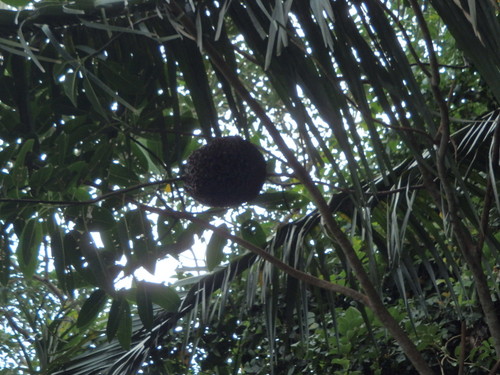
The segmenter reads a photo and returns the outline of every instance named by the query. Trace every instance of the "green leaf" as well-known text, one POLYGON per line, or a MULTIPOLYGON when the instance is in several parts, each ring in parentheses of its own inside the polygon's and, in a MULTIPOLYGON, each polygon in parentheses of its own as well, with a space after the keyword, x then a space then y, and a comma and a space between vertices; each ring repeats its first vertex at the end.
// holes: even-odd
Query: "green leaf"
POLYGON ((27 184, 28 175, 28 171, 27 167, 21 165, 13 169, 8 177, 12 178, 9 182, 6 177, 5 182, 7 186, 14 186, 16 187, 16 191, 14 193, 17 198, 19 195, 19 190, 24 186, 27 184))
POLYGON ((92 199, 92 197, 89 191, 88 187, 83 186, 81 187, 68 187, 66 190, 67 195, 69 196, 71 200, 76 201, 87 201, 92 199))
POLYGON ((50 243, 52 252, 54 257, 54 266, 56 273, 57 279, 62 290, 69 293, 72 293, 74 288, 69 269, 69 263, 70 261, 66 255, 67 250, 65 250, 64 243, 64 234, 62 229, 58 227, 53 217, 50 224, 52 228, 50 233, 51 243, 50 243))
POLYGON ((130 148, 135 161, 136 161, 136 166, 138 173, 145 173, 149 171, 150 169, 148 160, 150 160, 151 164, 151 165, 155 165, 152 160, 148 158, 148 156, 147 152, 140 147, 135 143, 131 143, 130 148))
POLYGON ((153 274, 155 270, 158 255, 156 242, 153 237, 151 224, 145 213, 138 210, 127 212, 124 217, 119 226, 119 231, 122 244, 129 248, 129 241, 132 241, 133 245, 133 255, 137 264, 142 266, 149 272, 153 274))
POLYGON ((30 138, 25 141, 21 147, 16 157, 16 161, 14 164, 14 170, 23 166, 24 166, 27 153, 32 151, 33 149, 34 143, 34 139, 30 138))
POLYGON ((149 221, 144 212, 142 212, 139 210, 134 210, 126 213, 123 220, 125 221, 126 226, 129 238, 130 239, 143 236, 151 230, 151 226, 149 221))
POLYGON ((42 241, 42 230, 41 223, 36 219, 32 219, 27 222, 22 231, 17 250, 17 258, 21 269, 24 275, 29 278, 33 275, 36 268, 39 249, 39 247, 42 241))
POLYGON ((106 292, 100 289, 96 289, 90 296, 83 304, 78 316, 77 323, 77 328, 84 328, 91 324, 97 317, 100 312, 103 308, 107 300, 106 292))
POLYGON ((149 284, 148 288, 149 288, 150 295, 153 303, 163 308, 167 311, 171 311, 172 312, 177 311, 181 301, 179 296, 176 291, 172 288, 161 284, 149 284))
POLYGON ((107 113, 105 109, 103 107, 101 103, 101 99, 99 98, 98 97, 92 85, 87 77, 84 77, 83 81, 83 85, 87 98, 95 111, 100 114, 103 118, 107 119, 107 113))
POLYGON ((168 244, 170 242, 174 241, 176 246, 177 251, 174 253, 177 254, 188 249, 194 244, 195 240, 195 236, 201 237, 205 229, 195 223, 191 223, 185 230, 182 230, 182 226, 178 225, 175 226, 175 238, 165 238, 169 234, 165 231, 163 232, 161 237, 162 243, 168 244))
POLYGON ((74 175, 76 180, 80 179, 81 177, 85 177, 85 175, 88 171, 88 164, 84 161, 80 160, 68 166, 67 169, 74 175))
POLYGON ((217 128, 217 116, 209 81, 204 65, 203 58, 198 47, 194 45, 183 43, 179 40, 175 40, 170 43, 170 49, 168 53, 174 55, 179 67, 182 72, 186 83, 186 87, 190 90, 194 108, 198 116, 202 130, 205 135, 209 135, 212 128, 217 128))
POLYGON ((20 8, 24 7, 30 3, 31 3, 31 0, 2 0, 2 2, 13 7, 20 8))
POLYGON ((122 313, 119 326, 118 325, 117 338, 123 349, 127 350, 130 349, 132 336, 132 320, 129 302, 125 300, 122 310, 122 313))
POLYGON ((149 152, 142 152, 148 161, 149 168, 150 172, 158 174, 163 172, 163 167, 162 169, 158 162, 156 158, 160 158, 160 160, 163 160, 163 145, 161 141, 158 137, 151 137, 146 139, 143 143, 147 148, 149 152))
POLYGON ((299 208, 304 207, 307 203, 307 199, 301 194, 290 191, 284 191, 282 192, 276 192, 262 193, 255 199, 250 202, 251 203, 268 209, 289 210, 293 208, 299 208))
POLYGON ((108 316, 108 319, 106 329, 106 334, 108 342, 110 342, 115 338, 120 322, 122 311, 122 307, 124 300, 123 298, 117 298, 113 300, 108 316))
POLYGON ((52 175, 54 170, 53 166, 49 164, 42 168, 41 168, 33 173, 30 179, 30 185, 35 188, 38 188, 44 186, 50 179, 52 175))
POLYGON ((181 223, 177 218, 173 218, 166 214, 160 214, 158 218, 157 223, 158 239, 165 245, 174 243, 177 238, 184 230, 181 223))
POLYGON ((119 296, 114 299, 110 309, 106 330, 108 342, 110 342, 117 336, 118 339, 122 347, 126 349, 130 347, 132 329, 131 331, 131 324, 130 307, 128 301, 123 296, 119 296))
POLYGON ((153 324, 153 308, 150 287, 151 284, 143 281, 139 281, 137 285, 136 296, 138 311, 141 321, 146 329, 151 329, 153 324))
POLYGON ((152 274, 156 273, 155 272, 157 258, 156 247, 152 242, 148 240, 146 233, 144 237, 133 240, 134 248, 134 254, 138 260, 140 265, 142 265, 146 270, 152 274))
MULTIPOLYGON (((99 65, 102 72, 106 78, 106 83, 115 90, 120 93, 130 95, 130 94, 137 95, 143 94, 138 89, 144 88, 140 77, 130 71, 130 66, 126 65, 122 62, 104 61, 99 61, 99 65)), ((87 26, 99 25, 103 24, 88 23, 87 26)), ((125 29, 124 27, 119 29, 125 29)))
POLYGON ((139 179, 137 175, 128 168, 118 164, 111 164, 109 171, 109 183, 113 185, 126 186, 133 184, 139 183, 139 179))
POLYGON ((242 224, 241 228, 241 232, 243 239, 244 239, 259 247, 264 247, 267 241, 266 235, 261 225, 257 221, 253 220, 247 220, 242 224))
POLYGON ((109 142, 100 142, 96 148, 89 163, 89 173, 92 173, 96 176, 103 178, 107 176, 108 172, 109 164, 111 160, 113 152, 113 148, 110 146, 109 142))
POLYGON ((95 231, 109 230, 113 229, 116 224, 115 219, 111 211, 103 207, 96 206, 92 206, 91 210, 87 216, 90 220, 89 223, 87 223, 89 230, 97 230, 95 231))
MULTIPOLYGON (((206 255, 206 263, 208 270, 212 271, 216 267, 221 263, 224 257, 223 250, 227 243, 227 239, 221 236, 217 232, 213 232, 209 242, 207 246, 206 255)), ((223 224, 217 228, 223 230, 227 230, 227 225, 223 224)))
POLYGON ((67 71, 64 75, 65 79, 61 82, 63 89, 64 92, 74 106, 77 107, 77 80, 79 72, 76 68, 71 71, 67 71))
POLYGON ((90 232, 86 232, 78 239, 78 247, 81 253, 85 258, 87 264, 77 269, 86 279, 89 282, 106 290, 112 288, 113 280, 119 270, 115 263, 116 254, 114 253, 115 249, 110 245, 109 232, 100 232, 101 240, 105 244, 105 248, 98 248, 90 232))

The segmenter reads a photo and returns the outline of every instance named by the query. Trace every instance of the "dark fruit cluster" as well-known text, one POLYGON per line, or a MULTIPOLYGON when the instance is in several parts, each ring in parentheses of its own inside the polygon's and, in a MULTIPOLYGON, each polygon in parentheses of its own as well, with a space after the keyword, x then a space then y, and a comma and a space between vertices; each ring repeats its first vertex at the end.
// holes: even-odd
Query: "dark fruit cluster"
POLYGON ((229 136, 215 139, 208 144, 193 152, 188 158, 184 178, 184 186, 187 193, 199 202, 208 206, 219 207, 235 206, 254 199, 259 194, 266 177, 266 163, 263 156, 253 144, 237 136, 229 136))

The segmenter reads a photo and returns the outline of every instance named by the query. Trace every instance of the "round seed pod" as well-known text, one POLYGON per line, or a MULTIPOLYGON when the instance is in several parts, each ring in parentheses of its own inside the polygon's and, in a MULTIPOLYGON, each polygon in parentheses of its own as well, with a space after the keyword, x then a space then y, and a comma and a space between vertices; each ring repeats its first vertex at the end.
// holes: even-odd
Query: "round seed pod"
POLYGON ((266 163, 264 157, 254 145, 238 136, 231 136, 213 139, 209 144, 195 151, 188 157, 184 177, 184 190, 197 201, 208 206, 219 207, 236 206, 253 199, 259 194, 266 177, 266 163))

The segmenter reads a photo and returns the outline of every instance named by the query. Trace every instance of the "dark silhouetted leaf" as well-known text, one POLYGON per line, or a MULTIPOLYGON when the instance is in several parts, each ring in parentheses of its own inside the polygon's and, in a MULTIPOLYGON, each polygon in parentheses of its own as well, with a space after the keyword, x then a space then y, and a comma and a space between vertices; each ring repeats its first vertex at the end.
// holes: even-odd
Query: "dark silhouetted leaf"
POLYGON ((153 324, 153 304, 151 292, 150 288, 151 284, 146 282, 141 281, 137 283, 136 296, 137 306, 140 317, 143 324, 146 329, 151 329, 153 324))
POLYGON ((106 331, 108 342, 111 342, 116 336, 122 347, 127 350, 130 347, 132 331, 131 323, 130 308, 128 301, 122 296, 119 296, 113 300, 109 313, 106 331))
POLYGON ((77 327, 82 328, 86 327, 94 321, 103 308, 107 300, 107 296, 106 292, 100 289, 94 291, 84 303, 78 315, 77 323, 77 327))
POLYGON ((304 207, 307 203, 305 197, 298 193, 287 191, 281 192, 274 192, 264 193, 260 194, 257 198, 251 201, 250 203, 269 209, 274 209, 289 210, 293 208, 299 208, 304 207))

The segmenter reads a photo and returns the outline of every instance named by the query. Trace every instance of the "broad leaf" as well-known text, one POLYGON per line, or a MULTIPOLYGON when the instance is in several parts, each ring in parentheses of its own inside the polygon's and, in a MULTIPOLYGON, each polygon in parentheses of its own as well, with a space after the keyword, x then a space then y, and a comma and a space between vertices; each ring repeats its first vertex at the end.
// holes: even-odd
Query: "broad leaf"
POLYGON ((148 330, 152 328, 153 324, 153 305, 152 294, 150 288, 151 284, 146 282, 141 281, 137 283, 136 296, 137 308, 142 322, 144 326, 148 330))
POLYGON ((130 347, 132 331, 130 308, 128 301, 122 296, 119 296, 113 300, 109 313, 106 331, 108 342, 110 342, 116 337, 123 348, 127 350, 130 347))
POLYGON ((103 308, 107 300, 107 296, 106 292, 100 289, 94 291, 84 303, 78 315, 77 323, 77 327, 81 328, 85 328, 90 324, 96 319, 103 308))
POLYGON ((152 302, 157 305, 168 311, 172 312, 177 311, 181 301, 179 296, 176 291, 172 288, 161 284, 148 284, 148 287, 152 302))
MULTIPOLYGON (((213 232, 206 249, 206 264, 209 271, 214 270, 221 262, 224 258, 224 254, 223 251, 227 243, 227 239, 223 237, 216 232, 213 232)), ((218 227, 221 231, 227 231, 227 226, 223 224, 218 227)))
POLYGON ((42 240, 42 224, 36 219, 31 219, 25 224, 19 240, 17 251, 17 258, 22 271, 26 277, 31 278, 35 271, 38 261, 39 250, 42 240))

